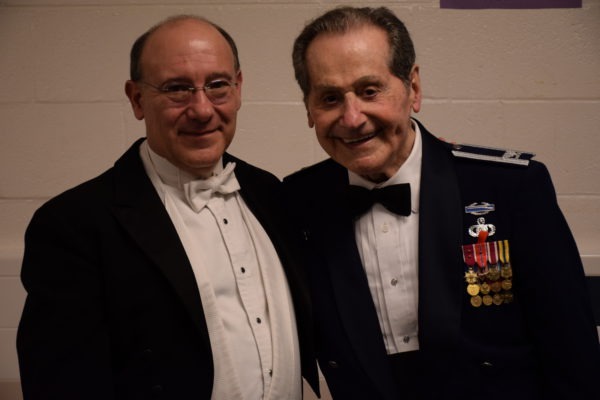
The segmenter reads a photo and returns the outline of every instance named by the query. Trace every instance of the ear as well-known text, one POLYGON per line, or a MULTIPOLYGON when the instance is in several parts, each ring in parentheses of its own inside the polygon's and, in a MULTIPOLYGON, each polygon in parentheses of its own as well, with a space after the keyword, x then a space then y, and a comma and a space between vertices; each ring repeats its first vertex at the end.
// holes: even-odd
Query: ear
POLYGON ((143 109, 141 103, 141 92, 137 83, 130 80, 125 82, 125 92, 129 100, 132 107, 133 112, 136 119, 141 120, 144 118, 144 114, 143 109))
POLYGON ((238 100, 238 105, 237 107, 238 111, 241 107, 242 103, 241 99, 242 93, 242 91, 243 75, 241 70, 240 69, 236 75, 235 82, 236 80, 237 84, 235 88, 236 96, 238 100))
POLYGON ((412 68, 410 76, 410 84, 409 89, 410 87, 411 107, 414 113, 419 113, 421 106, 422 94, 422 90, 420 80, 419 70, 419 66, 415 64, 412 68))
POLYGON ((310 111, 307 110, 307 119, 309 128, 313 128, 315 124, 314 125, 314 121, 311 116, 310 111))

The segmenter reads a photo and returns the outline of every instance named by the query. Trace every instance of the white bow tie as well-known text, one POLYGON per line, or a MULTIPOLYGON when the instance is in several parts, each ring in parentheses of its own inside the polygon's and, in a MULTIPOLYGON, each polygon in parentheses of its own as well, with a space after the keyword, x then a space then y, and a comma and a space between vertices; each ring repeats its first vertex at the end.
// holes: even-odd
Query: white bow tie
POLYGON ((224 195, 233 193, 239 190, 240 186, 233 172, 236 163, 229 162, 221 173, 210 177, 206 179, 200 179, 191 181, 183 185, 184 194, 187 201, 191 208, 198 214, 204 208, 215 192, 224 195))

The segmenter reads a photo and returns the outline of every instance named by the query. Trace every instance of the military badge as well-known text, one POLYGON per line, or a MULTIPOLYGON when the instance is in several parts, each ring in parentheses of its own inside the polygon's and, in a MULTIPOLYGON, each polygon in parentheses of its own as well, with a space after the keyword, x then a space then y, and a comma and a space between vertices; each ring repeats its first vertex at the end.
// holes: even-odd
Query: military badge
POLYGON ((512 277, 512 268, 510 264, 509 244, 508 240, 500 240, 488 242, 481 241, 474 244, 463 245, 462 248, 463 259, 466 266, 464 277, 466 285, 466 291, 471 296, 470 303, 474 307, 508 304, 514 300, 514 296, 511 290, 513 286, 512 277))
POLYGON ((488 214, 490 212, 495 211, 495 205, 490 203, 484 202, 480 203, 473 203, 470 205, 465 207, 465 213, 474 215, 479 216, 488 214))

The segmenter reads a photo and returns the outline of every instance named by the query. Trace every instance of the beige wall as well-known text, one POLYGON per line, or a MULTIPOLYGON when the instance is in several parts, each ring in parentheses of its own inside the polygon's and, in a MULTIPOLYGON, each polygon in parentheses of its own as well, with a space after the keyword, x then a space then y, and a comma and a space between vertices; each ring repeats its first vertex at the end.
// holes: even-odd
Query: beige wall
MULTIPOLYGON (((231 0, 1 0, 0 15, 0 398, 10 400, 18 398, 13 382, 19 380, 14 340, 24 295, 18 279, 24 230, 33 210, 50 197, 110 167, 133 140, 143 134, 143 125, 133 118, 122 88, 128 74, 128 50, 134 39, 149 26, 168 15, 179 13, 200 13, 225 27, 238 42, 245 80, 239 127, 231 152, 281 176, 325 157, 307 126, 299 92, 293 80, 290 58, 292 40, 307 20, 341 1, 231 0)), ((406 23, 415 40, 425 94, 423 109, 419 117, 433 133, 454 141, 535 151, 552 173, 562 207, 573 230, 589 274, 600 273, 600 0, 583 0, 583 9, 551 10, 494 10, 472 11, 439 10, 439 0, 424 0, 376 2, 347 0, 344 4, 385 5, 395 10, 406 23)))

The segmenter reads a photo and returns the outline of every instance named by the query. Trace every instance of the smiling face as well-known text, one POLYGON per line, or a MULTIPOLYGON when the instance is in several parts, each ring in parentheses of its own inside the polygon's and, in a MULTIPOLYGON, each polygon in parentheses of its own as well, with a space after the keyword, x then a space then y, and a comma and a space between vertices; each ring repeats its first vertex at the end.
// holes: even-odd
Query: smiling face
POLYGON ((149 85, 138 82, 128 81, 125 88, 137 119, 145 120, 147 140, 152 150, 183 170, 199 177, 208 176, 233 139, 236 127, 236 117, 241 104, 241 91, 242 77, 241 72, 235 70, 233 52, 225 39, 211 24, 193 19, 186 19, 169 23, 157 29, 148 39, 144 47, 140 60, 143 81, 149 85), (187 103, 175 103, 163 93, 148 85, 160 88, 173 84, 199 87, 218 79, 223 79, 238 83, 232 89, 232 94, 226 103, 216 105, 210 102, 202 90, 196 91, 187 103))
POLYGON ((374 182, 381 182, 393 176, 410 154, 415 136, 410 119, 411 111, 418 112, 420 108, 421 93, 418 67, 413 66, 408 84, 392 74, 389 68, 390 50, 386 33, 380 28, 368 25, 342 33, 328 33, 317 36, 308 47, 306 53, 306 62, 310 85, 306 102, 309 126, 314 127, 319 143, 332 159, 348 169, 374 182))

